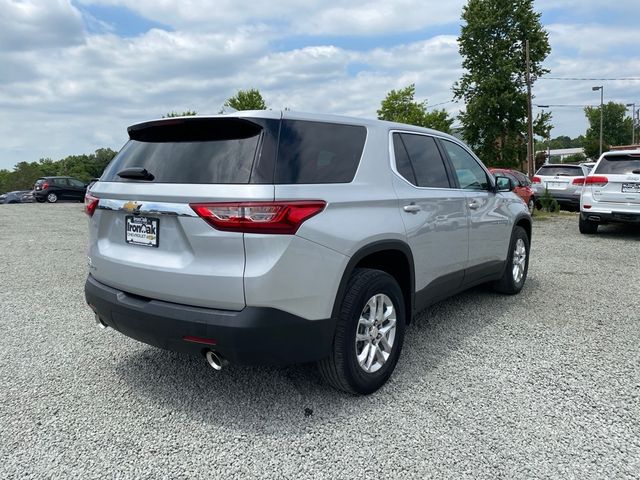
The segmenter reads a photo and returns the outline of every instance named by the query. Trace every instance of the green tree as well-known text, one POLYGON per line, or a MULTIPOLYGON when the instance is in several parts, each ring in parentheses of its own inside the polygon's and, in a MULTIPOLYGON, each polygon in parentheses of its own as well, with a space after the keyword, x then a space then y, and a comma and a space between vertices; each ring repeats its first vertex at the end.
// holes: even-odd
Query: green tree
POLYGON ((381 106, 377 113, 379 119, 430 128, 441 131, 449 134, 453 120, 444 109, 438 110, 427 111, 427 101, 419 102, 415 100, 415 83, 404 88, 397 90, 391 90, 381 103, 381 106))
MULTIPOLYGON (((611 146, 631 144, 631 133, 632 121, 630 117, 626 116, 627 110, 626 106, 622 103, 608 102, 603 107, 603 151, 607 151, 611 146)), ((585 135, 585 154, 591 158, 597 158, 599 154, 600 124, 600 106, 596 107, 587 107, 584 109, 589 125, 585 135)))
POLYGON ((240 90, 233 96, 228 99, 223 106, 232 108, 238 111, 245 110, 266 110, 267 106, 265 101, 258 89, 250 89, 246 90, 240 90))
POLYGON ((197 112, 196 111, 186 110, 187 111, 179 112, 173 111, 169 112, 165 115, 162 116, 162 118, 170 118, 186 116, 196 116, 197 112))
POLYGON ((533 0, 469 0, 462 13, 463 24, 458 42, 465 72, 453 88, 455 98, 465 100, 466 108, 460 115, 465 140, 473 146, 478 154, 487 164, 497 166, 517 166, 526 157, 526 143, 525 139, 527 108, 525 76, 526 65, 525 54, 525 41, 530 41, 530 68, 534 79, 548 72, 541 65, 550 52, 549 38, 540 21, 540 14, 533 10, 533 0))

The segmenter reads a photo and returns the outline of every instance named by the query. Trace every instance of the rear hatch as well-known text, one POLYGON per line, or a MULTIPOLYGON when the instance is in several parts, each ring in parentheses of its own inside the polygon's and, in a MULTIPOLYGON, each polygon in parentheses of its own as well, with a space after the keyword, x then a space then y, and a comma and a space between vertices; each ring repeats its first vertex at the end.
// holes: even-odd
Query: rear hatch
POLYGON ((92 185, 89 195, 99 199, 90 224, 90 272, 98 281, 131 294, 189 305, 235 310, 245 307, 243 280, 245 264, 243 233, 215 229, 198 216, 190 204, 197 203, 247 201, 274 201, 274 188, 272 181, 275 146, 279 121, 275 119, 212 117, 194 117, 144 123, 129 128, 130 139, 106 169, 99 181, 92 185))
POLYGON ((602 202, 629 204, 640 204, 640 152, 636 154, 608 154, 604 156, 587 180, 587 186, 592 189, 593 198, 597 201, 602 202))
POLYGON ((555 192, 570 193, 579 192, 583 185, 585 176, 582 167, 573 165, 544 165, 539 169, 534 178, 535 182, 541 184, 542 188, 548 189, 551 193, 555 192))

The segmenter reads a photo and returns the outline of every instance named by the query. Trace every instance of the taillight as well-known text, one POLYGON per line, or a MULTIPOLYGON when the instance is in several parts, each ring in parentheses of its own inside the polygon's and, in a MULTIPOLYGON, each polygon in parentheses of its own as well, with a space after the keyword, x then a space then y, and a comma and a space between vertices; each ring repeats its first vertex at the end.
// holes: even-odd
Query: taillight
POLYGON ((249 233, 283 234, 291 235, 296 233, 302 223, 323 210, 327 202, 316 200, 309 201, 273 202, 245 202, 223 203, 195 203, 190 205, 193 210, 210 225, 219 230, 249 233))
POLYGON ((587 176, 585 180, 585 185, 600 186, 605 186, 608 182, 608 178, 605 176, 587 176))
POLYGON ((532 183, 541 183, 541 181, 540 177, 536 176, 533 176, 532 179, 532 183))
POLYGON ((93 196, 89 193, 87 193, 86 192, 84 201, 85 207, 85 213, 90 217, 92 217, 97 207, 99 202, 99 198, 93 196))
POLYGON ((573 179, 572 184, 575 185, 584 185, 585 183, 585 178, 583 177, 580 177, 573 179))

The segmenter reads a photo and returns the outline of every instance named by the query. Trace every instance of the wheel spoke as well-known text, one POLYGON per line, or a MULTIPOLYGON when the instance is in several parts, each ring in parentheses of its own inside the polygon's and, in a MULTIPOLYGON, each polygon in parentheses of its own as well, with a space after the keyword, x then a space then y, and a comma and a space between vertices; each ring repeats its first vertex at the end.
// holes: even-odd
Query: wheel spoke
POLYGON ((364 366, 365 362, 369 356, 369 352, 372 347, 371 343, 366 343, 363 348, 360 354, 357 355, 357 359, 360 365, 364 366))
POLYGON ((384 311, 385 303, 383 298, 382 298, 377 299, 377 300, 376 321, 381 322, 384 318, 384 311))
POLYGON ((376 319, 377 309, 377 298, 378 297, 374 296, 369 300, 368 304, 369 308, 369 319, 372 324, 374 323, 376 319))
POLYGON ((375 357, 377 348, 371 344, 369 344, 369 348, 367 361, 365 366, 368 371, 370 371, 375 357))
POLYGON ((387 358, 388 358, 388 353, 385 357, 385 353, 381 350, 379 346, 375 346, 375 356, 378 361, 379 364, 382 365, 385 363, 387 358))
POLYGON ((384 350, 385 351, 389 353, 391 352, 391 345, 388 340, 386 336, 383 334, 384 335, 380 338, 380 342, 379 345, 383 345, 382 346, 384 350))

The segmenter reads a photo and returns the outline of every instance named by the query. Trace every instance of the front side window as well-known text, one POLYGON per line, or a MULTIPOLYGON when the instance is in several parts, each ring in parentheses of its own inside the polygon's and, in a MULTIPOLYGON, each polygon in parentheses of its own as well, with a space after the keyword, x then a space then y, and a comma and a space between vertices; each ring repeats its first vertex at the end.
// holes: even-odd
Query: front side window
POLYGON ((489 190, 491 185, 488 177, 485 171, 473 157, 463 148, 457 144, 443 139, 442 143, 453 165, 455 173, 461 189, 472 190, 489 190))

